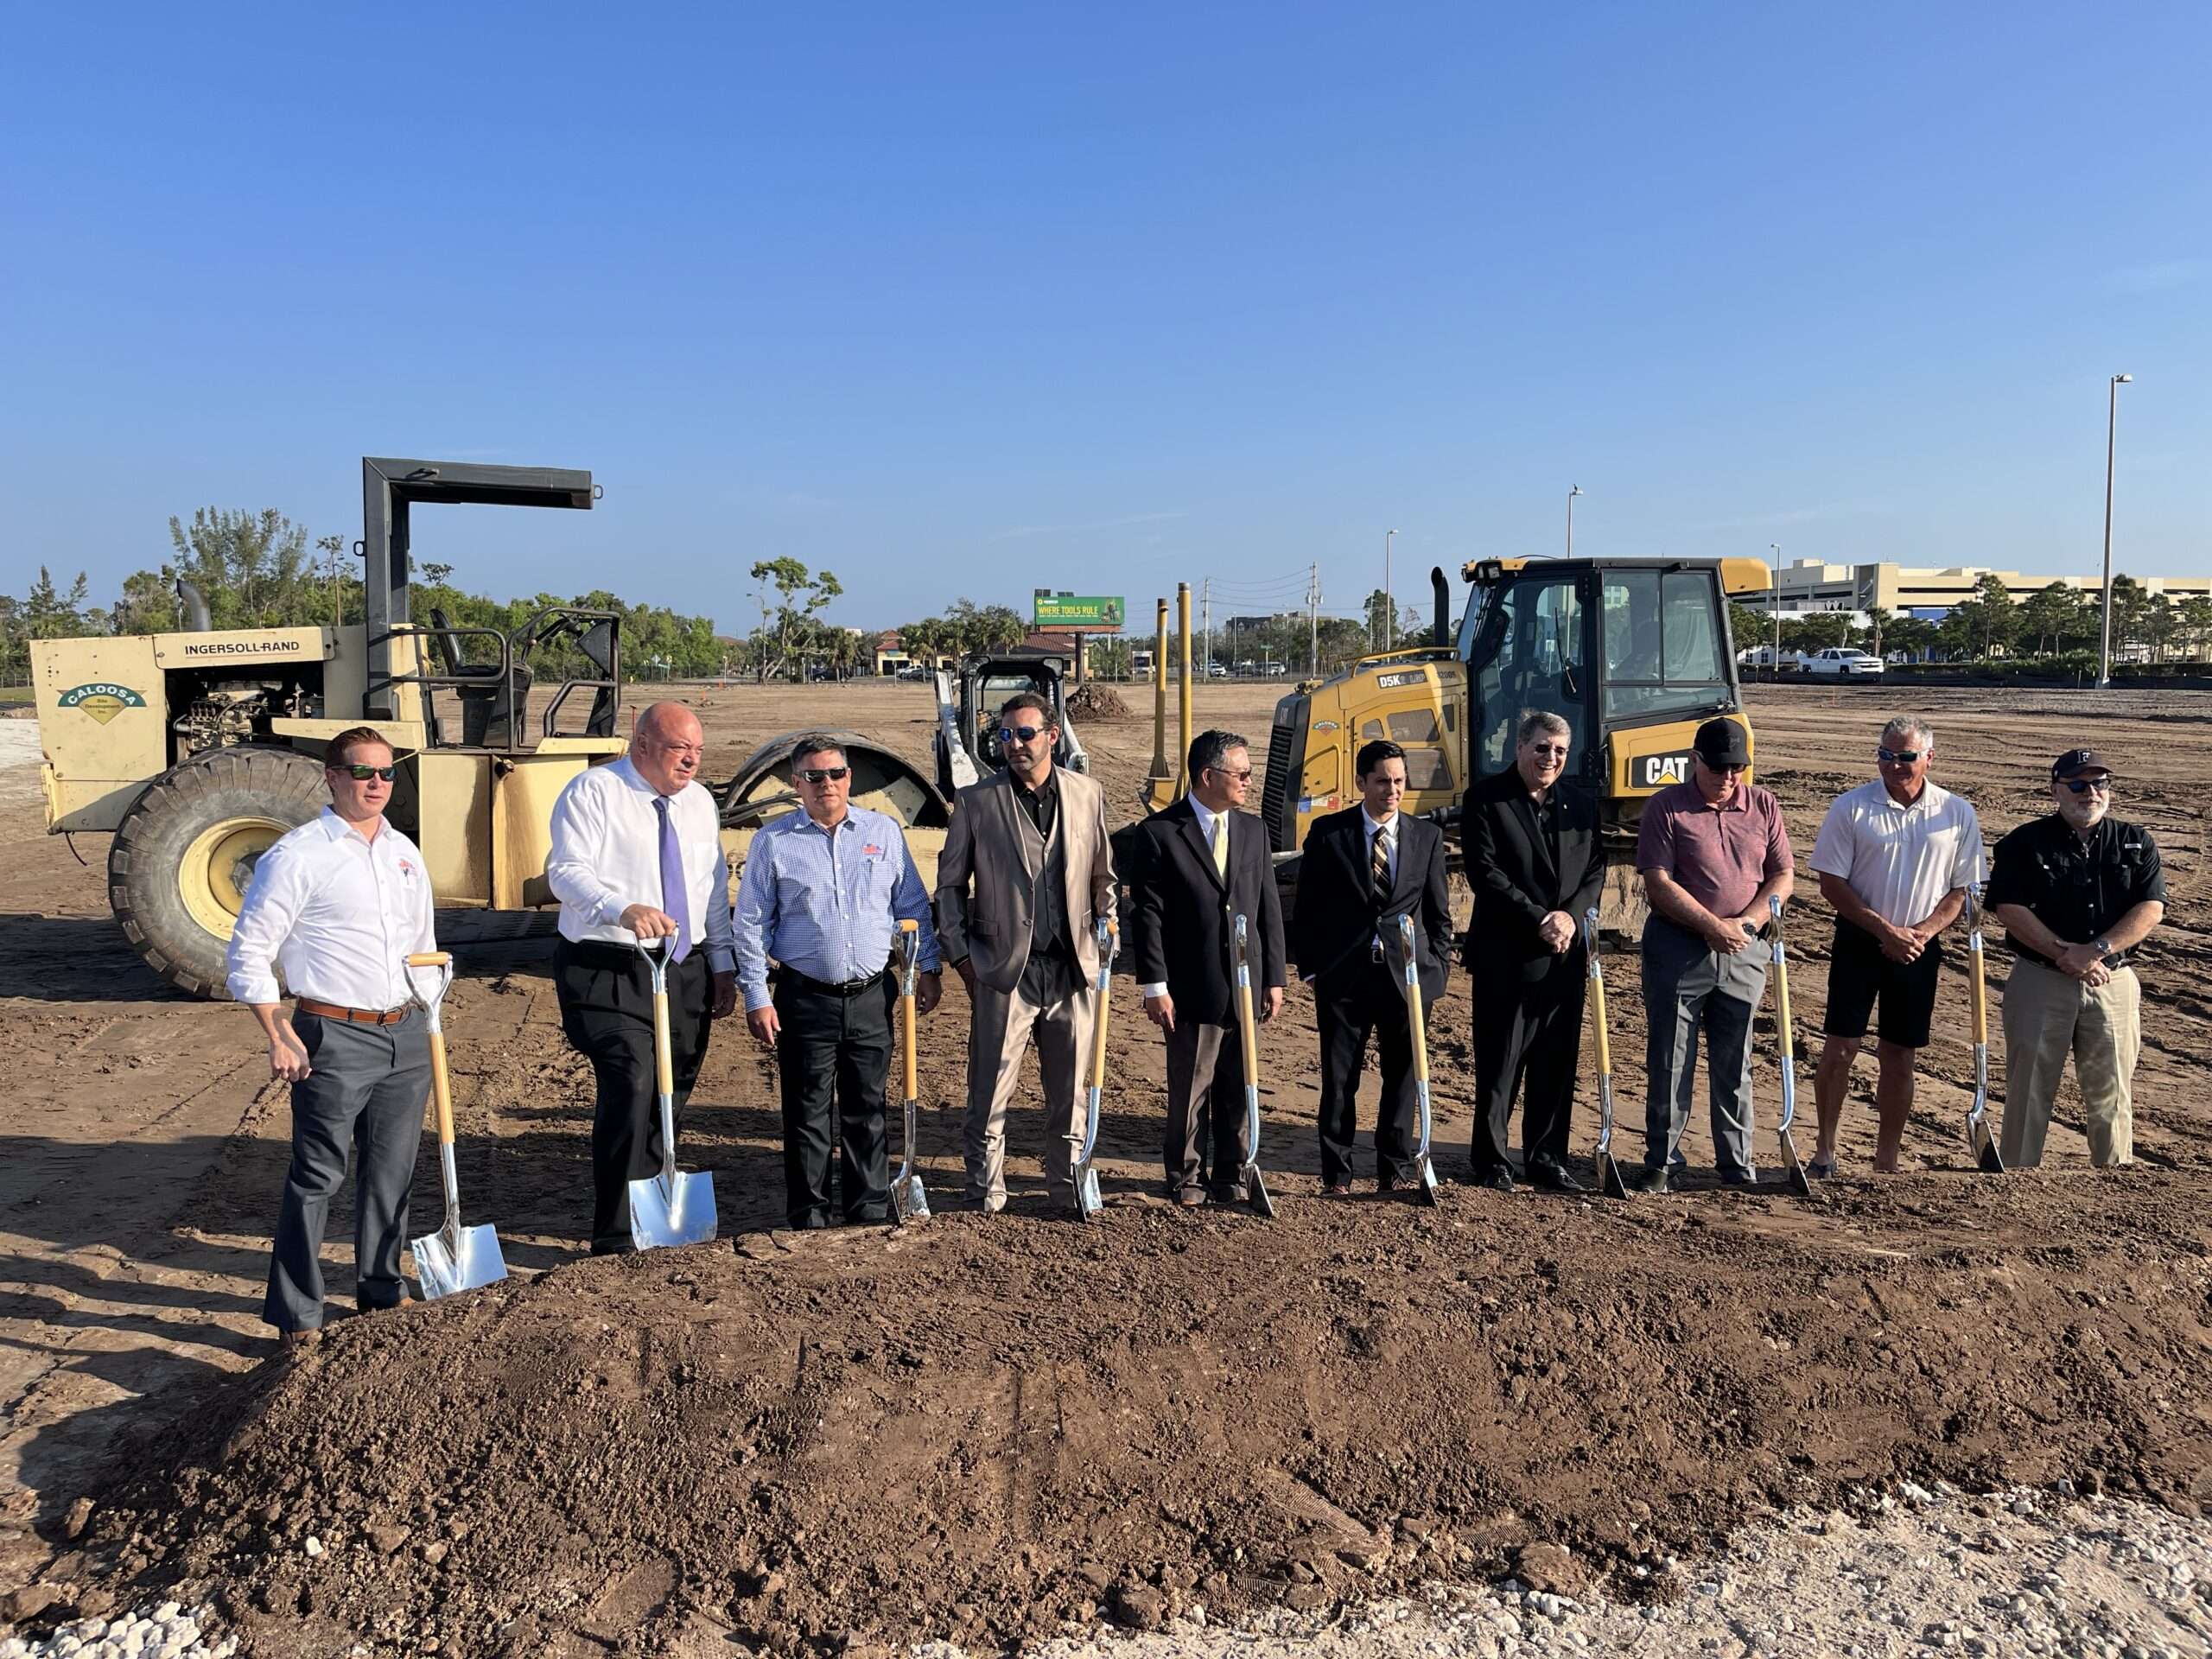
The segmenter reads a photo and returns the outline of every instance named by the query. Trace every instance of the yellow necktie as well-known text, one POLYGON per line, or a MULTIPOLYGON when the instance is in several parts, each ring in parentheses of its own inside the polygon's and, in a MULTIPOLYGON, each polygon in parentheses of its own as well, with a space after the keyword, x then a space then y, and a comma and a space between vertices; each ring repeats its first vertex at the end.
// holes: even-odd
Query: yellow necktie
POLYGON ((1227 842, 1228 835, 1226 812, 1216 816, 1213 828, 1212 853, 1217 872, 1225 882, 1227 876, 1227 842))

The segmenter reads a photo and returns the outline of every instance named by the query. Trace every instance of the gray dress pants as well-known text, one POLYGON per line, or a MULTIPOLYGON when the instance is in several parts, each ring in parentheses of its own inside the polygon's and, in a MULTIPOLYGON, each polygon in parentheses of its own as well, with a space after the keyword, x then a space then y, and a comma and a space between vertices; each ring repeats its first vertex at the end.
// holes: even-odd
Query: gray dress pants
POLYGON ((284 1332, 318 1329, 323 1322, 325 1289, 319 1255, 331 1201, 343 1185, 350 1147, 356 1160, 356 1302, 362 1312, 399 1306, 407 1299, 400 1260, 408 1239, 409 1202, 430 1079, 427 1018, 413 1008, 401 1020, 380 1027, 296 1013, 292 1023, 310 1059, 311 1076, 292 1085, 292 1156, 284 1184, 263 1318, 284 1332))
POLYGON ((1764 992, 1769 952, 1757 941, 1733 956, 1714 951, 1700 938, 1654 913, 1646 922, 1642 947, 1642 985, 1648 1021, 1647 1167, 1665 1167, 1673 1161, 1692 1106, 1700 1033, 1706 1048, 1712 1131, 1718 1169, 1723 1174, 1755 1174, 1750 1074, 1751 1019, 1764 992))

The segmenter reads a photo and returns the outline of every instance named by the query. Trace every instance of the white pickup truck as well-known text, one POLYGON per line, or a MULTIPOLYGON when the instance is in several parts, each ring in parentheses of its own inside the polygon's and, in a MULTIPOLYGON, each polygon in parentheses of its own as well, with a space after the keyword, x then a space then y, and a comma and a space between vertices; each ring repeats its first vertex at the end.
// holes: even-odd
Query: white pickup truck
POLYGON ((1881 659, 1855 647, 1824 648, 1813 653, 1801 655, 1800 671, 1809 677, 1847 678, 1879 677, 1885 671, 1881 659))

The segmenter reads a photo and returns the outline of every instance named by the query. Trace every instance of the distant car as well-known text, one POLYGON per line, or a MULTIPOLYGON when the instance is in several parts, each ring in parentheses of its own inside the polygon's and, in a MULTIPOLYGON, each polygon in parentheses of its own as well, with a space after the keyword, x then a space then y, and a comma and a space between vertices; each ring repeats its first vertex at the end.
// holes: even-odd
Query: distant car
POLYGON ((1229 677, 1230 671, 1224 664, 1216 662, 1208 664, 1205 671, 1207 677, 1229 677))
POLYGON ((896 677, 899 681, 917 682, 925 680, 927 677, 926 668, 918 664, 911 664, 897 670, 896 677))
POLYGON ((1880 659, 1856 648, 1823 648, 1803 659, 1802 672, 1815 677, 1859 678, 1880 677, 1885 670, 1880 659))

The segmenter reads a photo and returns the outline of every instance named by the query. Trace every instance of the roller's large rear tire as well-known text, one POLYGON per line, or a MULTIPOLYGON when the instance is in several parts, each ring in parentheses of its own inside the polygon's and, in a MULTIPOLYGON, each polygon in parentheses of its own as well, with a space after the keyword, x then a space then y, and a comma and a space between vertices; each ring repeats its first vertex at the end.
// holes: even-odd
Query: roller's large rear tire
POLYGON ((213 999, 226 997, 225 962, 232 929, 257 858, 283 834, 316 816, 327 800, 321 766, 310 757, 287 749, 238 747, 200 756, 156 778, 135 802, 111 842, 108 876, 111 910, 134 949, 155 972, 183 991, 213 999))

